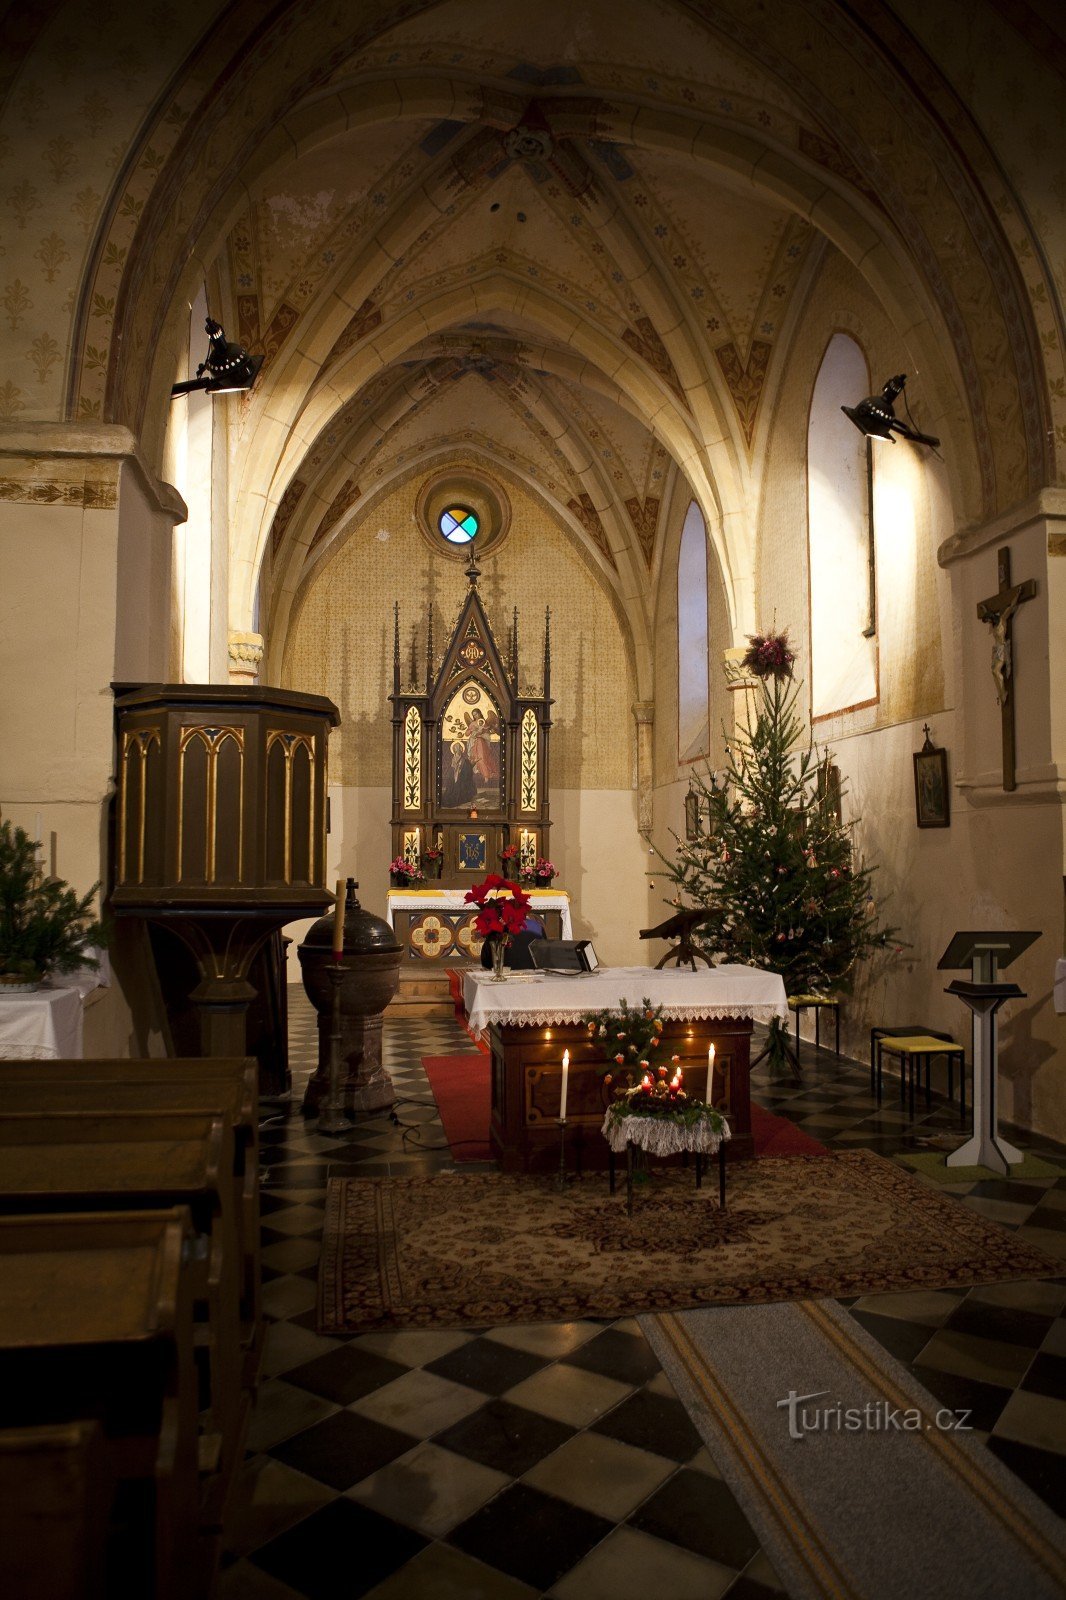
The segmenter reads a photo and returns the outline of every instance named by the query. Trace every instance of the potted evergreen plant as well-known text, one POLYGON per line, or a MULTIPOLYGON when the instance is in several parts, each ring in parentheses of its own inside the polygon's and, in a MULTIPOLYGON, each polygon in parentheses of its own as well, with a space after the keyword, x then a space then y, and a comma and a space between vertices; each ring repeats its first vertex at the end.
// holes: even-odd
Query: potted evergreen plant
POLYGON ((100 884, 95 884, 81 899, 63 880, 41 877, 35 853, 40 846, 22 829, 6 821, 0 824, 0 994, 35 989, 51 972, 70 972, 81 966, 95 967, 98 963, 90 951, 106 942, 105 929, 92 913, 92 900, 100 884))

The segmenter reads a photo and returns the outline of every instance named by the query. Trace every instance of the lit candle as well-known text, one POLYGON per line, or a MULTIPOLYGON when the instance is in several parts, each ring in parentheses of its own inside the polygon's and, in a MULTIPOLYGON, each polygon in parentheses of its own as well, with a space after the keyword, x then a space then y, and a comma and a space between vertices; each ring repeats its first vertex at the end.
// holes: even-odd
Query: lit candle
POLYGON ((559 1118, 560 1122, 566 1120, 569 1066, 570 1062, 569 1051, 565 1048, 562 1060, 561 1092, 559 1118))
POLYGON ((707 1066, 707 1078, 705 1094, 705 1101, 708 1106, 712 1104, 714 1062, 715 1058, 715 1047, 713 1043, 709 1047, 708 1051, 707 1066))
POLYGON ((334 958, 339 960, 343 953, 344 943, 344 921, 345 883, 342 878, 336 884, 335 910, 332 949, 334 958))

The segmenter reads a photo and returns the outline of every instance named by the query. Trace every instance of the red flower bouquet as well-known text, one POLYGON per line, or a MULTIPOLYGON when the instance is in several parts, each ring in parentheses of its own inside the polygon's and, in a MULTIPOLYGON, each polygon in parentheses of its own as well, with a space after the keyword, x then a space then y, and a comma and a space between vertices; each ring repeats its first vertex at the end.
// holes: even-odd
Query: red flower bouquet
POLYGON ((530 904, 529 897, 518 884, 497 874, 489 874, 483 882, 472 887, 465 896, 465 902, 477 905, 479 909, 474 925, 476 932, 481 938, 492 942, 494 974, 501 977, 504 953, 512 938, 523 931, 530 904))

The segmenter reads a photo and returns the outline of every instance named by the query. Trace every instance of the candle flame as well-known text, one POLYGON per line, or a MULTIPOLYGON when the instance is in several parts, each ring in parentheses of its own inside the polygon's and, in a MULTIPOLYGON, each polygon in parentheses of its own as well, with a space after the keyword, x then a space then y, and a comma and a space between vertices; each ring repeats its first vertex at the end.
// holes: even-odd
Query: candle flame
POLYGON ((568 1071, 570 1058, 568 1049, 564 1049, 563 1062, 563 1069, 568 1071))

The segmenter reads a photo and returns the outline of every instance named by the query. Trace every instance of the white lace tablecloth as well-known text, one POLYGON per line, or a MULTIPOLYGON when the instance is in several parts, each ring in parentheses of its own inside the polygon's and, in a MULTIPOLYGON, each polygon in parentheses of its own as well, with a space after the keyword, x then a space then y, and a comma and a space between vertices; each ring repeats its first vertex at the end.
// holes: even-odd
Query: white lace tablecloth
POLYGON ((496 984, 486 970, 472 969, 463 974, 464 1003, 471 1032, 479 1038, 493 1022, 518 1026, 555 1025, 580 1021, 587 1013, 618 1007, 623 997, 632 1006, 646 996, 662 1009, 666 1020, 681 1020, 738 1017, 766 1022, 775 1015, 786 1022, 789 1017, 783 980, 778 974, 740 965, 726 965, 715 968, 655 970, 647 967, 605 968, 593 973, 572 976, 522 975, 522 981, 508 980, 496 984))
MULTIPOLYGON (((466 890, 461 888, 437 888, 420 890, 393 890, 388 893, 386 905, 386 919, 390 926, 394 926, 393 918, 396 911, 473 910, 478 909, 465 903, 466 890)), ((561 937, 568 940, 573 937, 569 897, 565 891, 532 889, 527 891, 531 902, 530 911, 535 914, 545 911, 559 911, 561 919, 561 937)))
POLYGON ((609 1110, 600 1129, 614 1154, 624 1153, 628 1142, 659 1157, 684 1152, 714 1155, 731 1136, 728 1123, 723 1121, 721 1132, 715 1131, 708 1120, 688 1125, 674 1123, 662 1117, 633 1115, 624 1118, 614 1117, 609 1110))

